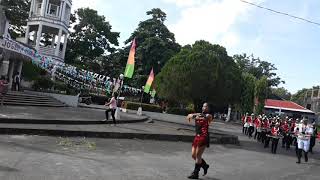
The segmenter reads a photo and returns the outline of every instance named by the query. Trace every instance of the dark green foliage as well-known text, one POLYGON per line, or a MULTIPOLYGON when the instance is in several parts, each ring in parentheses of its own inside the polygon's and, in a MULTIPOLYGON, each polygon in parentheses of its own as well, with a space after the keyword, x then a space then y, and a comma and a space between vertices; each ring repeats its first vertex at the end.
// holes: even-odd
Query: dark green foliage
MULTIPOLYGON (((139 23, 138 28, 134 31, 129 39, 124 43, 128 44, 125 53, 126 58, 123 60, 126 60, 128 56, 131 43, 134 38, 136 38, 137 47, 136 56, 136 68, 135 75, 133 78, 134 81, 143 82, 139 79, 145 80, 145 78, 139 75, 149 75, 151 68, 154 68, 154 72, 157 74, 170 58, 180 51, 180 45, 176 41, 173 33, 171 33, 164 23, 166 19, 166 14, 162 10, 157 8, 147 12, 147 15, 151 16, 151 18, 146 20, 139 23)), ((122 65, 124 71, 125 64, 126 61, 122 65)), ((136 84, 141 87, 145 82, 142 84, 136 84)))
POLYGON ((5 10, 6 16, 10 22, 9 32, 12 38, 23 37, 25 34, 25 28, 27 24, 31 2, 31 0, 2 0, 0 5, 3 5, 5 10))
POLYGON ((273 88, 271 89, 271 93, 284 100, 291 100, 291 96, 292 96, 290 92, 286 89, 282 87, 280 88, 273 88))
MULTIPOLYGON (((145 104, 143 102, 142 106, 142 110, 144 111, 157 112, 162 112, 162 110, 160 106, 155 105, 145 104)), ((126 104, 126 108, 129 109, 134 110, 138 110, 138 108, 139 108, 141 104, 139 103, 134 102, 130 102, 126 101, 125 104, 126 104)))
POLYGON ((257 102, 256 109, 256 114, 262 114, 264 109, 265 103, 265 101, 267 97, 268 85, 268 81, 266 76, 263 76, 262 78, 256 81, 255 86, 255 98, 257 102))
POLYGON ((191 113, 196 113, 192 110, 180 108, 168 108, 167 113, 170 114, 183 115, 185 116, 191 113))
POLYGON ((44 70, 28 61, 25 61, 23 64, 22 73, 22 77, 26 80, 30 81, 35 80, 39 78, 40 74, 46 74, 45 70, 44 70))
POLYGON ((106 21, 104 16, 98 15, 97 11, 92 9, 86 8, 80 8, 72 15, 71 22, 77 22, 77 24, 73 24, 73 31, 70 35, 70 37, 68 40, 68 46, 66 56, 66 62, 74 64, 81 64, 83 68, 97 72, 101 69, 100 64, 101 62, 95 60, 106 52, 114 52, 115 50, 113 46, 119 46, 118 39, 120 33, 116 32, 112 32, 112 27, 109 22, 106 21))
POLYGON ((202 103, 207 101, 213 104, 222 106, 230 103, 234 103, 239 100, 240 90, 240 80, 241 74, 239 69, 234 62, 231 57, 229 57, 225 48, 218 45, 213 45, 205 41, 198 41, 192 46, 186 46, 176 55, 167 62, 161 72, 156 78, 155 84, 157 88, 158 95, 161 97, 185 104, 190 102, 194 104, 197 111, 199 111, 202 103))
POLYGON ((242 114, 247 113, 251 113, 253 112, 254 104, 255 86, 255 84, 256 78, 251 74, 247 73, 243 73, 241 77, 241 88, 240 105, 240 109, 242 114))
POLYGON ((48 90, 52 88, 54 84, 54 83, 50 78, 41 76, 42 77, 37 78, 34 83, 32 87, 33 89, 37 91, 42 90, 48 90))
POLYGON ((257 79, 259 79, 265 76, 268 78, 268 87, 278 86, 279 84, 286 83, 279 78, 275 72, 277 69, 274 64, 270 63, 269 62, 260 60, 260 58, 255 58, 252 54, 251 56, 247 56, 247 54, 243 54, 241 55, 235 55, 233 58, 237 64, 240 68, 242 72, 250 73, 251 74, 257 79))

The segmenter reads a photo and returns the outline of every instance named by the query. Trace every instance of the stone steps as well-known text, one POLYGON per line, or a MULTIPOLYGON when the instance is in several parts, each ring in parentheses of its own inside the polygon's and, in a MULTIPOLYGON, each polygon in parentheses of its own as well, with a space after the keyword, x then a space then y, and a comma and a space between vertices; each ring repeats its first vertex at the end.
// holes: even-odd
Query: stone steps
POLYGON ((53 107, 65 107, 66 105, 51 97, 44 96, 31 94, 25 92, 21 92, 9 91, 4 97, 4 105, 17 106, 34 106, 53 107))

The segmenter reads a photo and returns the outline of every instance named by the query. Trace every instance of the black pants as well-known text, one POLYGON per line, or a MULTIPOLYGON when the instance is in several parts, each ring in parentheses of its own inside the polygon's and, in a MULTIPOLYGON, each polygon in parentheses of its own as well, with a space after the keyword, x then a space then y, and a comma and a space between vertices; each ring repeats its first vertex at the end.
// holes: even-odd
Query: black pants
POLYGON ((276 154, 278 144, 279 140, 278 138, 272 138, 272 143, 271 152, 274 154, 276 154))
POLYGON ((302 149, 298 149, 297 152, 297 156, 299 164, 301 162, 302 152, 304 152, 305 163, 306 162, 308 162, 308 152, 306 152, 302 149))
POLYGON ((284 148, 285 147, 287 151, 290 147, 291 141, 291 136, 287 134, 284 134, 284 136, 282 140, 282 147, 284 148))
POLYGON ((258 135, 257 129, 255 129, 254 139, 257 139, 257 135, 258 135))
POLYGON ((109 120, 109 112, 111 112, 112 120, 113 118, 113 123, 116 124, 115 115, 116 109, 108 109, 105 111, 106 119, 107 120, 109 120))
POLYGON ((313 150, 314 145, 315 147, 316 137, 315 136, 312 136, 310 140, 310 147, 309 152, 311 152, 312 154, 313 150))
POLYGON ((266 135, 270 133, 266 133, 265 141, 264 144, 264 148, 265 148, 269 147, 270 139, 271 138, 266 135))
POLYGON ((249 137, 251 138, 253 134, 254 130, 254 127, 252 126, 251 125, 248 129, 249 132, 248 133, 249 137))
POLYGON ((261 133, 261 142, 264 143, 265 143, 267 136, 266 138, 266 133, 267 132, 263 131, 261 133))
POLYGON ((260 142, 262 138, 261 133, 262 132, 257 132, 257 141, 260 142))
POLYGON ((13 83, 13 90, 16 91, 20 91, 20 83, 13 83))
POLYGON ((245 135, 248 135, 248 127, 244 127, 244 131, 245 135))

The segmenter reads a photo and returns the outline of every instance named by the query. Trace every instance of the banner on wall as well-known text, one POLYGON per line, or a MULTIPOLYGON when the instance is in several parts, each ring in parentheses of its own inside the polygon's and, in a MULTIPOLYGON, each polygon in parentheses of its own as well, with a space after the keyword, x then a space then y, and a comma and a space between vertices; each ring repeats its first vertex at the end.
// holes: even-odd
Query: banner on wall
MULTIPOLYGON (((112 78, 92 72, 75 67, 56 60, 54 60, 50 57, 40 55, 35 49, 26 46, 21 43, 11 39, 7 38, 0 38, 0 48, 15 52, 25 56, 29 58, 32 62, 34 64, 49 72, 53 77, 55 74, 59 74, 59 77, 67 83, 71 82, 77 84, 77 85, 73 87, 85 87, 89 89, 93 89, 95 88, 99 89, 103 89, 107 92, 111 92, 116 89, 117 91, 121 85, 118 79, 112 78)), ((140 90, 132 87, 128 87, 125 89, 129 89, 135 92, 141 91, 140 90)))

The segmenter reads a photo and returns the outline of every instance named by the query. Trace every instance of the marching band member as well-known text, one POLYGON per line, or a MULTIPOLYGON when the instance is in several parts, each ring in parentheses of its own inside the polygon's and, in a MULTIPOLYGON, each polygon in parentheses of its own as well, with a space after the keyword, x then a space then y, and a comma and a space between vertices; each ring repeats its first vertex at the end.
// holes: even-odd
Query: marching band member
POLYGON ((199 177, 199 172, 202 167, 204 171, 204 176, 206 175, 208 170, 209 166, 202 157, 203 154, 206 148, 209 147, 210 140, 209 139, 209 126, 210 124, 213 120, 212 116, 209 113, 209 108, 207 103, 204 103, 202 109, 202 113, 194 114, 189 114, 187 117, 188 121, 194 120, 195 121, 196 133, 194 140, 192 144, 192 157, 195 161, 195 165, 194 170, 190 176, 187 177, 190 179, 198 179, 199 177))
POLYGON ((261 140, 261 135, 262 121, 262 116, 261 115, 257 118, 256 119, 255 124, 256 130, 256 132, 254 138, 255 140, 256 138, 259 143, 261 140))
POLYGON ((287 123, 288 118, 286 118, 286 119, 283 123, 281 127, 282 135, 283 135, 282 144, 282 148, 285 148, 286 146, 286 150, 288 150, 290 146, 290 133, 289 129, 290 130, 288 122, 287 123))
POLYGON ((249 116, 247 120, 248 120, 249 127, 248 130, 248 134, 249 138, 252 138, 252 135, 254 131, 254 126, 253 122, 254 118, 254 114, 251 114, 251 116, 249 116))
POLYGON ((264 148, 268 148, 269 146, 270 140, 271 139, 267 136, 270 135, 271 131, 271 120, 269 119, 267 119, 264 126, 265 130, 265 135, 264 144, 264 148))
POLYGON ((278 144, 280 136, 280 130, 279 125, 281 124, 277 123, 271 130, 271 134, 272 142, 271 152, 274 154, 276 154, 278 144))
POLYGON ((246 125, 248 113, 246 113, 242 118, 243 128, 242 133, 246 135, 248 134, 246 133, 247 131, 247 123, 246 125))
POLYGON ((308 162, 308 154, 310 146, 310 138, 313 133, 313 129, 310 124, 309 126, 307 123, 307 120, 302 120, 300 125, 298 126, 300 127, 296 127, 295 132, 297 136, 298 151, 297 154, 298 161, 296 162, 299 164, 301 163, 302 151, 304 151, 305 162, 308 162))

